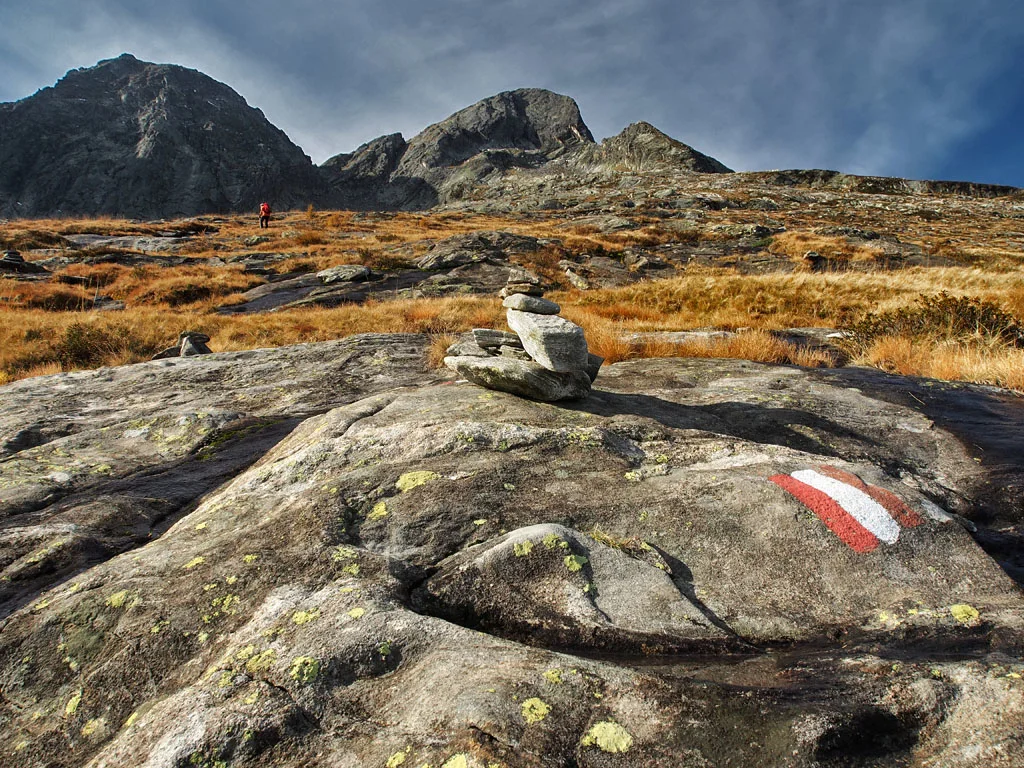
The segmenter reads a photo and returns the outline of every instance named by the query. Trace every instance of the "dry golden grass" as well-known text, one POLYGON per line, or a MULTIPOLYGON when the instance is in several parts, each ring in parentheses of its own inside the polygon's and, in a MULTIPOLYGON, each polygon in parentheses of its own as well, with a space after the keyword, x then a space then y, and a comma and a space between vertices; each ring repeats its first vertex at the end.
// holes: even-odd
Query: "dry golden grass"
MULTIPOLYGON (((583 326, 592 349, 610 361, 653 356, 737 357, 766 362, 827 366, 828 356, 783 342, 765 331, 796 326, 843 326, 867 314, 905 306, 919 295, 943 291, 992 301, 1024 319, 1024 261, 1020 254, 1019 222, 974 214, 966 207, 938 202, 918 216, 848 206, 825 198, 772 214, 789 229, 773 238, 770 251, 797 261, 810 249, 838 262, 870 264, 882 251, 810 231, 823 224, 854 226, 896 235, 933 255, 963 266, 873 271, 744 275, 725 269, 690 268, 670 279, 584 293, 563 290, 550 296, 562 304, 564 315, 583 326), (703 328, 752 329, 735 337, 681 345, 625 340, 633 332, 703 328)), ((433 335, 429 358, 436 365, 456 334, 474 327, 504 327, 504 312, 495 298, 455 298, 366 302, 361 306, 283 311, 254 317, 211 314, 213 308, 241 300, 240 293, 262 281, 233 267, 214 268, 199 264, 167 268, 94 264, 68 266, 62 274, 87 278, 86 286, 0 281, 0 381, 76 368, 140 361, 170 344, 187 328, 209 333, 215 350, 231 350, 333 339, 360 332, 419 332, 433 335), (128 311, 117 313, 83 312, 97 291, 128 302, 128 311)), ((569 221, 557 211, 526 216, 459 213, 362 213, 306 210, 275 213, 270 230, 259 230, 254 216, 203 217, 177 222, 142 223, 116 219, 16 221, 5 226, 0 242, 22 249, 60 246, 62 234, 152 235, 165 230, 191 230, 198 233, 185 250, 199 257, 253 251, 287 255, 273 267, 277 273, 318 271, 335 265, 360 263, 379 270, 407 267, 436 241, 458 234, 494 230, 561 240, 563 245, 513 259, 564 287, 559 261, 572 253, 613 253, 627 246, 652 247, 674 243, 697 243, 714 225, 760 223, 762 213, 739 209, 707 210, 693 226, 632 215, 639 228, 607 233, 569 221), (269 240, 248 245, 255 235, 269 240)), ((940 343, 924 344, 896 338, 878 341, 858 362, 910 374, 1022 387, 1020 351, 940 343)))
POLYGON ((1024 350, 999 346, 942 343, 922 344, 920 339, 892 336, 879 339, 855 362, 899 374, 994 385, 1024 392, 1024 350))
POLYGON ((885 257, 882 248, 860 244, 852 244, 844 237, 825 236, 803 231, 786 231, 774 235, 768 249, 769 253, 784 256, 794 261, 800 261, 808 251, 814 251, 833 261, 846 262, 875 262, 885 257))

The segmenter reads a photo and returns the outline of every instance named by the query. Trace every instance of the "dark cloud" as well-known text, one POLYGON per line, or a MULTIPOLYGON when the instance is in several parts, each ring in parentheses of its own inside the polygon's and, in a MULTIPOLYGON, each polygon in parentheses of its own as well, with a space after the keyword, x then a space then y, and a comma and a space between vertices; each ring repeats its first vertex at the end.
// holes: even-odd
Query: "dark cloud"
POLYGON ((1024 88, 1015 72, 1024 49, 1024 6, 1013 0, 901 0, 823 3, 818 0, 571 0, 559 3, 537 0, 411 2, 407 0, 297 2, 180 0, 170 2, 37 0, 0 8, 0 54, 6 64, 0 99, 18 99, 56 80, 65 70, 129 51, 143 59, 177 63, 199 69, 237 89, 318 161, 384 133, 400 131, 409 136, 463 106, 502 90, 526 86, 546 87, 575 97, 595 135, 607 136, 642 118, 738 169, 778 167, 831 167, 853 172, 922 177, 955 177, 1024 185, 1018 125, 1024 113, 1024 88))

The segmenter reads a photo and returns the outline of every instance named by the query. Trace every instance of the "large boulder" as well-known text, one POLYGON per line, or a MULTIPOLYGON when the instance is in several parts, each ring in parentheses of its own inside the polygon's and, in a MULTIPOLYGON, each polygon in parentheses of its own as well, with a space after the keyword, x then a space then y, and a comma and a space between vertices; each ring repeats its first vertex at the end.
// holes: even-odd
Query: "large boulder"
POLYGON ((590 391, 591 380, 584 370, 575 370, 555 372, 529 359, 524 360, 506 356, 492 357, 485 350, 483 355, 479 355, 473 350, 463 350, 453 349, 453 353, 460 352, 460 356, 449 356, 444 358, 444 364, 472 383, 491 389, 507 392, 527 398, 548 402, 585 398, 590 391))

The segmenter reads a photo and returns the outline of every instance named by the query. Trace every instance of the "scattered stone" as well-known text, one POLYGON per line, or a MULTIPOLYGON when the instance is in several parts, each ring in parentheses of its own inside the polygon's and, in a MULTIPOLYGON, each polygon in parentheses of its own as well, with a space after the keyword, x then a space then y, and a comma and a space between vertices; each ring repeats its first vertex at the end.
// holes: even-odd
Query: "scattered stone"
POLYGON ((503 346, 498 349, 500 357, 512 358, 513 359, 530 361, 531 359, 528 353, 520 346, 503 346))
POLYGON ((367 267, 363 265, 341 265, 320 271, 316 276, 325 284, 329 284, 341 282, 361 282, 370 278, 372 274, 371 270, 367 267))
POLYGON ((571 268, 567 268, 565 271, 566 276, 572 286, 578 290, 583 291, 589 290, 590 286, 589 282, 583 277, 575 272, 571 268))
POLYGON ((210 340, 208 335, 193 331, 182 331, 179 335, 178 344, 161 351, 153 356, 152 360, 157 360, 175 357, 188 357, 209 354, 213 353, 207 345, 210 340))
POLYGON ((586 368, 586 372, 592 384, 595 381, 604 362, 604 358, 588 352, 588 360, 586 368))
POLYGON ((558 315, 561 310, 560 306, 556 303, 539 297, 522 294, 513 294, 504 299, 503 307, 513 310, 530 313, 544 315, 558 315))
POLYGON ((507 317, 509 325, 519 336, 525 349, 536 362, 549 370, 559 372, 579 371, 584 370, 587 364, 587 347, 583 329, 560 316, 541 315, 515 310, 508 310, 507 317))

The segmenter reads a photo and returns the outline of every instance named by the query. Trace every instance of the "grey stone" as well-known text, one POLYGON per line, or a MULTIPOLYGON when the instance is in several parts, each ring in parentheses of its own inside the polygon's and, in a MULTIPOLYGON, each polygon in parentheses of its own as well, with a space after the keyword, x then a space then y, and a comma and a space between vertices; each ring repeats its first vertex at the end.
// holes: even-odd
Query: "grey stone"
POLYGON ((497 348, 503 346, 515 346, 522 347, 521 341, 516 334, 505 331, 490 329, 472 329, 472 335, 475 341, 480 347, 486 348, 497 348))
POLYGON ((212 352, 203 340, 198 336, 189 336, 183 339, 181 343, 180 352, 180 357, 187 357, 211 354, 212 352))
POLYGON ((7 250, 3 252, 3 261, 7 262, 24 263, 24 257, 16 250, 7 250))
POLYGON ((372 273, 370 269, 363 265, 342 265, 319 271, 316 276, 325 284, 330 284, 340 282, 360 282, 369 279, 372 273))
POLYGON ((592 384, 595 381, 604 362, 604 358, 600 356, 588 352, 587 366, 585 370, 592 384))
POLYGON ((499 293, 499 297, 504 299, 511 295, 520 294, 539 297, 543 296, 543 289, 537 285, 529 283, 508 283, 499 293))
POLYGON ((504 356, 484 359, 479 357, 445 357, 444 364, 469 381, 489 389, 493 389, 536 400, 550 402, 585 398, 590 392, 590 380, 583 371, 554 372, 528 360, 520 360, 504 356))
POLYGON ((589 290, 590 286, 589 282, 583 277, 578 274, 571 269, 566 269, 565 272, 567 278, 572 286, 578 290, 583 291, 589 290))
POLYGON ((549 370, 558 372, 581 371, 586 369, 588 352, 583 329, 577 325, 559 316, 539 315, 512 310, 507 310, 507 323, 518 335, 525 349, 534 361, 549 370))
POLYGON ((503 303, 503 307, 523 312, 544 315, 556 315, 560 313, 561 308, 557 303, 541 298, 524 294, 513 294, 504 299, 503 303))
POLYGON ((500 356, 520 360, 528 361, 532 360, 529 355, 521 346, 501 346, 498 351, 500 356))
POLYGON ((495 355, 494 350, 490 350, 483 348, 471 339, 461 339, 446 349, 446 356, 459 357, 491 357, 495 355))

